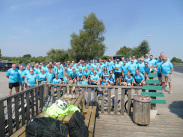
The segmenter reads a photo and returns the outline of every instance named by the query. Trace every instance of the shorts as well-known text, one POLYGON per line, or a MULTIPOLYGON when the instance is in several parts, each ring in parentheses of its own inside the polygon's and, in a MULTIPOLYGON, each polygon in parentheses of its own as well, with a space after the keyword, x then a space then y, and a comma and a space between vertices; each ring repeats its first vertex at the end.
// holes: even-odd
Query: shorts
POLYGON ((171 80, 172 82, 172 78, 171 74, 162 74, 162 82, 166 82, 166 78, 170 84, 171 80))
POLYGON ((118 72, 115 72, 115 78, 118 78, 122 76, 122 73, 118 72))
POLYGON ((19 82, 19 88, 20 86, 23 87, 25 86, 25 82, 19 82))
POLYGON ((14 87, 19 87, 19 82, 14 82, 16 83, 9 83, 9 89, 12 89, 14 87))
POLYGON ((158 73, 158 77, 162 77, 162 74, 160 73, 158 73))

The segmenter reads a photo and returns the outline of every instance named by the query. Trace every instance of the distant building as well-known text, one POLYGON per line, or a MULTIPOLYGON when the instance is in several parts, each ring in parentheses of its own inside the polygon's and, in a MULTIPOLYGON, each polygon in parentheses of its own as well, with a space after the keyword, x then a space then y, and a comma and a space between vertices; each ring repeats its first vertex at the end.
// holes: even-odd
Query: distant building
POLYGON ((118 59, 120 59, 120 61, 122 57, 125 57, 126 59, 126 56, 122 54, 118 54, 120 55, 116 55, 112 56, 113 60, 118 59))

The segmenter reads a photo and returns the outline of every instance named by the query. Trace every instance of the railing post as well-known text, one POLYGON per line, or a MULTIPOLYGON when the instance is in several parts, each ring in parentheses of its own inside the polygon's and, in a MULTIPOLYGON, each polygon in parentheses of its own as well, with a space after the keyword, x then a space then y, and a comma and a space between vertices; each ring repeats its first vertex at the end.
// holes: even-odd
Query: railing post
POLYGON ((8 117, 8 123, 9 127, 8 125, 9 136, 11 136, 13 133, 12 120, 12 101, 11 103, 12 99, 13 98, 9 98, 7 101, 7 105, 8 117))
POLYGON ((111 89, 113 88, 108 88, 108 114, 111 114, 111 89))
POLYGON ((114 114, 117 114, 118 110, 118 89, 120 88, 115 88, 115 99, 114 110, 114 114))
POLYGON ((123 88, 121 88, 121 115, 124 115, 124 108, 125 94, 125 89, 123 88))
POLYGON ((17 95, 14 99, 15 103, 15 114, 16 126, 16 130, 20 129, 19 128, 19 97, 17 95))
POLYGON ((42 84, 44 84, 44 88, 43 97, 43 105, 45 101, 45 99, 48 93, 47 86, 47 82, 46 81, 42 81, 42 84))
POLYGON ((2 101, 0 101, 0 137, 5 137, 5 129, 4 126, 5 128, 4 117, 4 102, 2 101))
POLYGON ((130 115, 131 109, 131 89, 128 89, 128 110, 127 114, 130 115))
POLYGON ((87 98, 88 102, 87 100, 87 106, 89 106, 89 104, 91 101, 91 87, 89 87, 88 90, 88 100, 87 98))

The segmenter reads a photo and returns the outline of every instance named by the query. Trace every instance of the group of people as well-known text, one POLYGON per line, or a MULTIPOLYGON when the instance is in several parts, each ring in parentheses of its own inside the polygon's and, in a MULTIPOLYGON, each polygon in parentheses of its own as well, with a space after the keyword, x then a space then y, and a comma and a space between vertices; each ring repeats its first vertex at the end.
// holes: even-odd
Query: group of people
POLYGON ((158 77, 162 84, 164 90, 166 81, 169 83, 169 88, 171 93, 171 74, 173 70, 173 66, 169 59, 165 57, 163 52, 159 55, 159 60, 154 59, 152 55, 147 54, 143 57, 136 59, 135 56, 125 59, 123 56, 120 61, 120 59, 109 59, 108 61, 100 59, 98 60, 91 60, 88 62, 81 60, 77 63, 73 62, 75 61, 69 62, 69 61, 64 65, 59 62, 52 63, 52 61, 46 65, 45 63, 37 64, 34 66, 27 65, 24 71, 23 66, 19 66, 19 69, 17 69, 15 64, 13 64, 11 69, 8 70, 6 75, 9 79, 9 94, 13 93, 12 92, 12 88, 15 87, 16 92, 20 92, 19 91, 20 86, 22 90, 39 85, 43 81, 47 81, 47 83, 62 84, 73 84, 72 89, 73 90, 75 89, 74 85, 89 85, 87 84, 96 85, 108 85, 112 86, 115 85, 132 86, 137 85, 141 86, 145 84, 145 79, 148 79, 148 74, 152 65, 157 66, 156 72, 158 75, 158 77))

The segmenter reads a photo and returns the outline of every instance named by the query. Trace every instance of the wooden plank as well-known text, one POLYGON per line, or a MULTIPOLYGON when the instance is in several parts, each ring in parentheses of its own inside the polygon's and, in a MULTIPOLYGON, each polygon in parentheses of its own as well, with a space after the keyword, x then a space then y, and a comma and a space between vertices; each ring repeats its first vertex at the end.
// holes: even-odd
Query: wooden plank
POLYGON ((88 130, 91 131, 89 133, 89 137, 93 137, 94 128, 95 124, 96 110, 96 106, 93 106, 92 112, 91 116, 88 130))
POLYGON ((65 117, 63 120, 63 123, 69 123, 70 120, 72 116, 75 112, 74 111, 70 111, 65 117))
POLYGON ((9 135, 11 135, 13 134, 12 119, 12 103, 11 102, 12 98, 10 98, 7 100, 7 104, 8 118, 8 123, 9 127, 8 125, 9 135))
POLYGON ((79 97, 74 104, 76 106, 78 106, 82 100, 83 96, 84 95, 80 95, 79 97))
POLYGON ((121 115, 124 115, 124 106, 125 102, 124 104, 125 100, 125 89, 123 87, 121 90, 121 115))
POLYGON ((26 132, 24 132, 18 137, 26 137, 26 132))
POLYGON ((22 125, 25 125, 25 114, 24 101, 24 94, 21 94, 21 109, 22 121, 22 125))
POLYGON ((26 120, 29 121, 30 119, 30 102, 29 93, 31 91, 26 92, 26 102, 27 104, 26 111, 27 109, 26 113, 27 115, 26 120))
POLYGON ((164 100, 152 99, 151 104, 166 104, 166 101, 164 100))
POLYGON ((31 107, 32 113, 32 117, 34 117, 34 89, 33 89, 30 91, 31 95, 31 107))
POLYGON ((158 77, 156 73, 149 73, 148 76, 150 78, 158 77))
POLYGON ((57 87, 57 97, 59 100, 60 96, 60 87, 61 86, 57 87))
POLYGON ((147 84, 161 84, 159 80, 157 79, 148 79, 144 82, 147 84))
POLYGON ((25 133, 26 127, 26 125, 25 125, 18 130, 12 135, 10 136, 13 137, 18 137, 24 133, 25 133))
POLYGON ((114 110, 114 114, 117 114, 118 110, 117 111, 118 105, 118 92, 119 88, 115 88, 115 99, 114 110))
POLYGON ((108 114, 111 114, 111 88, 108 88, 108 114))
POLYGON ((152 90, 157 90, 162 91, 162 87, 161 86, 149 85, 145 85, 141 88, 143 89, 152 90))
POLYGON ((76 94, 78 94, 78 87, 75 87, 76 94))
POLYGON ((0 137, 4 137, 5 135, 4 136, 5 131, 5 127, 4 129, 5 126, 4 119, 4 102, 2 101, 0 101, 0 137))
POLYGON ((153 92, 141 92, 141 95, 147 95, 151 97, 164 97, 164 94, 163 93, 153 92))
POLYGON ((85 123, 87 127, 89 126, 89 122, 92 111, 92 106, 89 106, 87 113, 85 116, 85 123))
POLYGON ((89 104, 91 101, 91 88, 88 88, 88 95, 87 106, 89 106, 89 104))
MULTIPOLYGON (((104 113, 104 95, 103 93, 101 100, 101 113, 104 113)), ((105 89, 101 90, 101 91, 105 91, 103 90, 105 89)))
POLYGON ((51 93, 50 92, 49 90, 49 94, 50 93, 49 95, 51 94, 53 96, 54 94, 54 86, 51 86, 51 93))
POLYGON ((130 115, 131 109, 131 89, 128 89, 128 110, 127 114, 130 115))
POLYGON ((97 96, 97 92, 95 92, 96 87, 95 89, 94 87, 94 101, 97 101, 98 102, 97 96))
POLYGON ((35 91, 35 95, 36 99, 35 104, 36 102, 36 115, 38 115, 38 91, 36 87, 35 91))
POLYGON ((15 102, 15 114, 16 126, 16 130, 20 129, 19 128, 19 97, 17 96, 14 98, 15 102))

